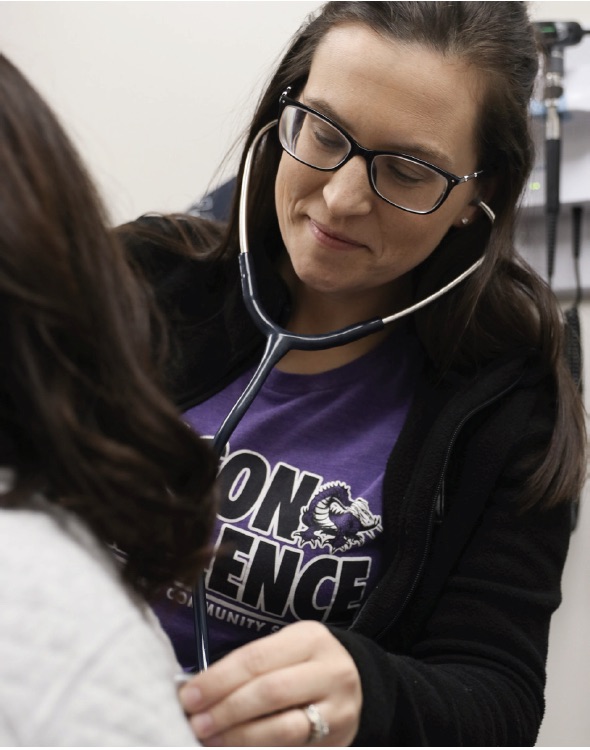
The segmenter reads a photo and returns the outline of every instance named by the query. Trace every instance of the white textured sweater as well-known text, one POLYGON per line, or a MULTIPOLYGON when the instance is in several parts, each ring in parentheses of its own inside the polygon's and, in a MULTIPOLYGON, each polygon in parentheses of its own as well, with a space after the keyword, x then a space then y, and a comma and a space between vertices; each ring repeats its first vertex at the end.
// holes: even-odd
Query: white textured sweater
POLYGON ((184 746, 196 744, 177 699, 174 676, 179 669, 168 640, 147 608, 139 606, 122 586, 112 558, 76 519, 36 498, 28 509, 0 509, 0 746, 184 746))

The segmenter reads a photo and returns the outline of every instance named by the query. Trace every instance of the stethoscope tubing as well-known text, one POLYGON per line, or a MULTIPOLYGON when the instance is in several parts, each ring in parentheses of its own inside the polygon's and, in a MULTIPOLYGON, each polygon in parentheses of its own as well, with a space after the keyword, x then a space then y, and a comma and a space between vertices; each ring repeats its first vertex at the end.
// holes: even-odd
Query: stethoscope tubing
MULTIPOLYGON (((213 439, 212 445, 217 455, 221 456, 231 436, 262 387, 268 375, 285 354, 292 350, 319 351, 347 344, 382 330, 385 326, 426 306, 452 289, 479 268, 483 261, 483 256, 441 289, 416 303, 385 318, 375 318, 323 334, 310 335, 294 334, 277 325, 267 314, 259 302, 254 270, 249 248, 247 225, 247 214, 250 179, 253 161, 259 142, 269 130, 278 123, 274 120, 262 128, 253 140, 246 156, 239 205, 239 230, 240 252, 239 257, 241 286, 244 303, 251 318, 266 339, 265 347, 259 364, 248 384, 226 417, 213 439)), ((200 672, 207 668, 209 659, 205 585, 204 579, 193 590, 193 607, 197 653, 197 666, 200 672)), ((486 204, 479 204, 493 223, 495 216, 486 204)))

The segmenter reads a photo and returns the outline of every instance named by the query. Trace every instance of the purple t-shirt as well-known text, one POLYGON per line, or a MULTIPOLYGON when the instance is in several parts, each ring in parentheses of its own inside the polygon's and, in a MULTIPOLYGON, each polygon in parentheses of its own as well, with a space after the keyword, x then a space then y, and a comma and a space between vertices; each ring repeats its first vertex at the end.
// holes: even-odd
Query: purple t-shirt
MULTIPOLYGON (((206 572, 210 652, 212 660, 252 639, 272 633, 290 621, 309 619, 345 626, 349 624, 382 573, 382 483, 386 462, 403 426, 422 365, 421 351, 417 340, 403 328, 396 331, 370 353, 344 366, 316 375, 287 374, 274 369, 228 443, 220 464, 221 502, 214 533, 215 556, 206 572)), ((180 662, 187 669, 196 663, 191 591, 174 586, 154 608, 173 642, 180 662)), ((202 435, 212 437, 252 376, 252 369, 221 392, 185 413, 185 420, 202 435)))

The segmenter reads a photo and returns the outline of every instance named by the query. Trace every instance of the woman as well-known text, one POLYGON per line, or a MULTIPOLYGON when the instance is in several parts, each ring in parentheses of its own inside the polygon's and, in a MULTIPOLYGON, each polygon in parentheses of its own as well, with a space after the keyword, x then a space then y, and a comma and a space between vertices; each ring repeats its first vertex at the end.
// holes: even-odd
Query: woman
MULTIPOLYGON (((215 535, 216 552, 206 575, 212 666, 185 685, 180 694, 198 739, 209 745, 533 745, 541 722, 549 621, 560 600, 560 578, 568 546, 571 499, 577 497, 585 470, 583 406, 564 362, 562 319, 549 289, 519 257, 512 242, 518 202, 534 158, 527 113, 539 61, 534 36, 523 2, 329 3, 299 30, 259 102, 245 145, 278 116, 253 159, 248 235, 264 310, 294 333, 316 334, 401 311, 432 294, 471 268, 471 275, 437 300, 372 336, 323 352, 291 351, 278 363, 230 440, 219 467, 222 496, 215 535)), ((146 219, 122 229, 136 262, 143 267, 176 330, 176 352, 170 372, 170 383, 188 422, 212 436, 244 387, 262 350, 261 335, 249 319, 239 295, 237 205, 221 242, 201 245, 202 224, 172 217, 146 219)), ((171 587, 156 609, 186 667, 194 663, 189 591, 171 587)))
POLYGON ((145 296, 106 225, 95 191, 73 148, 50 110, 21 74, 4 56, 0 56, 0 291, 2 357, 0 371, 0 739, 2 746, 195 745, 195 740, 178 700, 174 677, 179 670, 171 648, 145 601, 174 579, 192 583, 202 567, 213 518, 212 486, 217 465, 208 448, 183 424, 159 383, 157 362, 164 352, 156 317, 146 305, 145 296), (109 546, 125 549, 126 556, 118 567, 109 546))

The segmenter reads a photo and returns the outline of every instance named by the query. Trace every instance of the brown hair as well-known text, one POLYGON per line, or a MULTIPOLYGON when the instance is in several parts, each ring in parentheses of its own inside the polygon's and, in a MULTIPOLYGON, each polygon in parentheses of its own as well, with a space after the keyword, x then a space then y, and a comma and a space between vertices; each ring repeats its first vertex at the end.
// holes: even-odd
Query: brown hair
MULTIPOLYGON (((476 68, 485 84, 477 129, 479 166, 487 171, 480 185, 497 218, 492 228, 483 213, 468 228, 451 229, 432 255, 413 272, 416 299, 424 298, 484 253, 484 264, 462 284, 415 315, 417 330, 427 353, 441 375, 451 367, 476 375, 479 368, 498 356, 518 352, 536 352, 554 378, 555 424, 550 443, 539 457, 523 492, 523 506, 539 502, 550 505, 577 497, 586 472, 584 413, 581 398, 565 363, 563 321, 557 302, 549 288, 518 254, 513 241, 519 200, 535 158, 530 129, 529 107, 538 66, 539 49, 524 2, 328 2, 302 25, 278 66, 260 100, 250 126, 237 179, 239 193, 246 151, 260 128, 277 117, 279 95, 289 86, 298 93, 306 82, 315 50, 326 33, 337 24, 350 23, 364 24, 386 38, 423 45, 445 56, 460 57, 476 68), (440 336, 440 321, 449 335, 440 336)), ((249 228, 252 244, 276 258, 283 248, 274 203, 274 183, 282 151, 275 132, 270 130, 257 155, 252 171, 249 228)), ((235 199, 225 240, 218 252, 225 258, 235 253, 238 246, 238 203, 235 199)))
POLYGON ((154 310, 149 307, 116 239, 112 237, 94 187, 71 144, 48 106, 20 73, 4 56, 0 56, 0 309, 1 320, 0 423, 1 461, 17 468, 17 489, 2 498, 4 506, 25 503, 31 486, 43 490, 51 500, 72 509, 106 543, 114 543, 127 554, 122 576, 136 589, 148 594, 175 579, 193 582, 205 561, 207 543, 214 516, 213 485, 218 464, 212 452, 182 421, 161 387, 158 371, 165 349, 165 335, 154 310))

